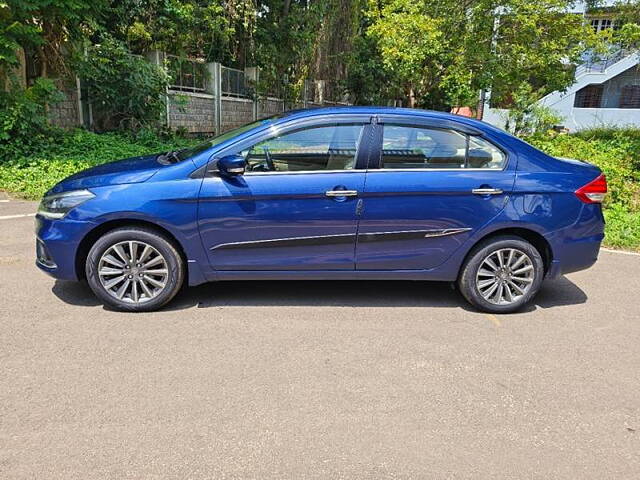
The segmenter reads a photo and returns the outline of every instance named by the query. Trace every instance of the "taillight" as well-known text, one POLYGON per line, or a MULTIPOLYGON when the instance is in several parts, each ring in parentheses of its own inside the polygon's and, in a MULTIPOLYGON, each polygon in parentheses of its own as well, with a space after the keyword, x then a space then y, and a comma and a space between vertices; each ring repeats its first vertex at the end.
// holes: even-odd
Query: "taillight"
POLYGON ((595 179, 575 191, 575 195, 584 203, 601 203, 604 199, 605 195, 607 192, 607 183, 605 175, 601 174, 595 179))

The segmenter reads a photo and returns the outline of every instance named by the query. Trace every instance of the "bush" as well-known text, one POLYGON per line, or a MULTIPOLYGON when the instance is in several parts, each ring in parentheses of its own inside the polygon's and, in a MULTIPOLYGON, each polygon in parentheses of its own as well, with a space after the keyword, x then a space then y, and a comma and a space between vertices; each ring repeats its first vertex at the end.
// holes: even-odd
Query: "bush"
POLYGON ((150 63, 143 58, 131 54, 123 43, 106 36, 100 44, 89 48, 85 57, 77 61, 77 72, 88 89, 88 97, 94 109, 94 117, 97 129, 101 131, 132 129, 136 130, 145 127, 157 127, 165 114, 165 94, 169 79, 164 69, 150 63))
POLYGON ((51 80, 40 78, 32 86, 25 89, 14 83, 8 91, 0 90, 0 161, 22 154, 27 154, 45 143, 54 129, 48 124, 47 113, 47 106, 61 100, 63 96, 57 89, 51 80))

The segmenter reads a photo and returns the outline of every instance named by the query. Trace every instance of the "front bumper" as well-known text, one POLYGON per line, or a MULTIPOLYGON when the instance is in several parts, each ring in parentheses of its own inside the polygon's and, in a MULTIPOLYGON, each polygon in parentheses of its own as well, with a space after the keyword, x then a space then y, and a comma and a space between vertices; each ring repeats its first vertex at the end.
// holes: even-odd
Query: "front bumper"
POLYGON ((76 264, 76 258, 81 241, 94 225, 92 222, 70 220, 66 218, 58 219, 48 219, 36 214, 35 221, 36 245, 36 266, 46 273, 57 279, 68 280, 79 280, 76 264))

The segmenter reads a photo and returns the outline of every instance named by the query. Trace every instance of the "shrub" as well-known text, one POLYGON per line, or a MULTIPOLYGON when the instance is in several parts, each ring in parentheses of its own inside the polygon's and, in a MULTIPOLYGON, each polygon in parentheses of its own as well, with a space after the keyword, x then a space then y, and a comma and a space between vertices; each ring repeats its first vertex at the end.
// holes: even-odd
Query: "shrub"
POLYGON ((47 114, 47 106, 61 100, 63 96, 57 89, 51 80, 40 78, 33 85, 25 89, 15 83, 6 91, 0 89, 0 161, 21 154, 25 154, 41 146, 50 136, 53 130, 48 123, 47 114))
POLYGON ((77 61, 77 72, 88 89, 88 97, 93 107, 97 130, 103 131, 131 129, 158 126, 162 120, 166 109, 165 94, 169 79, 164 69, 149 62, 143 58, 131 54, 124 44, 105 35, 102 42, 89 48, 85 57, 77 61))

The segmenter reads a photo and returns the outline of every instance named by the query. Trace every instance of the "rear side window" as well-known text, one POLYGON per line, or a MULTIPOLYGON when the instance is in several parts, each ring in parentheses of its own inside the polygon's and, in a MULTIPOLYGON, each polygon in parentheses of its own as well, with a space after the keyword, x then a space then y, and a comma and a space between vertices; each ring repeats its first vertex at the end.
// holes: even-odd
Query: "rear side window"
POLYGON ((467 168, 474 168, 502 169, 504 166, 506 161, 506 157, 502 150, 482 138, 473 136, 469 136, 469 143, 467 155, 467 168))
POLYGON ((499 169, 503 168, 506 158, 503 152, 493 145, 481 138, 469 136, 459 132, 451 130, 385 124, 383 128, 382 161, 381 167, 389 169, 441 169, 476 168, 499 169))

